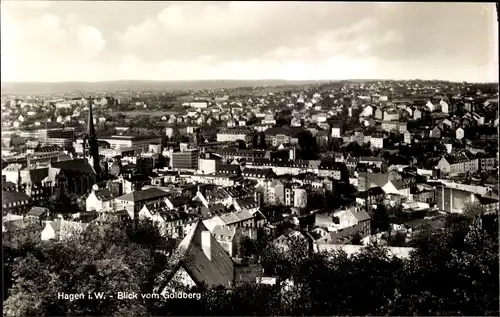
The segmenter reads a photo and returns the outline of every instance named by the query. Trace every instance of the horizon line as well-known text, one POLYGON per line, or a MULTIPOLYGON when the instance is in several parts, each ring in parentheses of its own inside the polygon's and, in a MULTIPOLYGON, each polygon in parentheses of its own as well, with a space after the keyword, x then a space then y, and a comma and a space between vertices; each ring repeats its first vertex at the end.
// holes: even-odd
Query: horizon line
POLYGON ((195 82, 203 81, 207 82, 212 81, 252 81, 256 82, 261 81, 272 81, 295 82, 331 82, 354 81, 430 81, 436 81, 454 83, 462 83, 464 82, 472 84, 499 84, 499 81, 474 81, 460 80, 438 79, 422 79, 418 78, 404 79, 385 79, 381 78, 367 79, 360 78, 342 79, 287 79, 270 78, 266 79, 159 79, 161 80, 153 79, 127 79, 105 80, 90 81, 80 80, 54 81, 1 81, 0 84, 57 84, 80 83, 90 84, 97 83, 124 82, 154 82, 158 83, 165 82, 195 82))

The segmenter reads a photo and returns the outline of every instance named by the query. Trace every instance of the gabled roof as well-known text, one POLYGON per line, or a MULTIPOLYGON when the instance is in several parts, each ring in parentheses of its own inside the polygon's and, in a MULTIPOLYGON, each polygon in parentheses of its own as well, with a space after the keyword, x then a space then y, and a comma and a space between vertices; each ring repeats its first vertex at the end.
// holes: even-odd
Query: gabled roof
POLYGON ((216 225, 212 231, 212 233, 217 240, 221 241, 232 242, 237 233, 236 228, 230 228, 226 226, 216 225))
POLYGON ((90 164, 89 164, 83 159, 77 159, 73 160, 69 160, 53 162, 51 163, 51 167, 60 169, 64 171, 68 171, 80 173, 85 174, 91 174, 95 175, 96 173, 90 164))
POLYGON ((6 191, 2 191, 2 204, 4 204, 22 201, 26 200, 30 200, 30 198, 26 193, 14 190, 10 190, 6 191))
POLYGON ((119 197, 116 199, 135 202, 145 201, 157 198, 166 197, 170 195, 170 193, 168 193, 160 189, 152 187, 147 189, 135 191, 131 193, 126 194, 119 197))
POLYGON ((14 189, 16 188, 16 184, 15 183, 8 181, 6 181, 2 183, 2 190, 7 190, 14 189))
POLYGON ((249 168, 245 168, 242 173, 243 176, 248 177, 254 177, 261 178, 272 177, 274 174, 272 169, 271 168, 265 169, 249 168))
POLYGON ((49 214, 50 213, 49 209, 41 207, 34 207, 26 214, 29 216, 33 216, 38 217, 49 214))
POLYGON ((44 168, 28 169, 27 169, 23 171, 25 173, 21 173, 22 181, 22 183, 31 183, 33 184, 40 183, 48 176, 49 172, 47 167, 44 168))
POLYGON ((250 211, 246 210, 241 210, 243 211, 224 214, 220 215, 219 217, 228 225, 248 220, 254 218, 254 216, 250 211))
POLYGON ((359 222, 360 222, 372 219, 371 218, 370 216, 366 211, 362 210, 358 210, 356 211, 351 209, 349 210, 353 217, 359 222))
POLYGON ((177 197, 173 197, 169 198, 170 203, 174 206, 172 207, 177 207, 185 205, 190 203, 191 201, 191 199, 184 196, 175 196, 177 197))
POLYGON ((218 167, 218 172, 223 173, 238 174, 240 171, 240 166, 235 164, 220 164, 219 169, 218 167))
POLYGON ((205 284, 209 286, 213 286, 220 285, 229 288, 232 286, 234 278, 234 263, 227 253, 210 233, 210 250, 211 260, 206 256, 202 246, 202 232, 208 231, 202 221, 198 220, 196 224, 184 238, 179 245, 176 252, 178 256, 171 265, 176 268, 172 271, 168 271, 164 272, 165 280, 160 281, 161 285, 160 290, 167 286, 173 276, 180 267, 183 267, 186 271, 197 284, 205 284))

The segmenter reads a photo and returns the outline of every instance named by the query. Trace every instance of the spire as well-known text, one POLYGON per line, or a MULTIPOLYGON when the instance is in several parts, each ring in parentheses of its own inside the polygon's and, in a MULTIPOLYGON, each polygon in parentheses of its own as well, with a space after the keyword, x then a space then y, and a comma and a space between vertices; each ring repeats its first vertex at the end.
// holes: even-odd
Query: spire
POLYGON ((93 120, 93 116, 92 111, 93 101, 91 96, 89 96, 89 113, 88 118, 87 135, 88 137, 93 136, 95 136, 95 130, 93 120))
POLYGON ((89 161, 90 160, 92 165, 97 175, 97 181, 99 181, 101 177, 101 171, 100 166, 98 144, 95 129, 93 121, 92 108, 93 102, 91 96, 89 96, 89 113, 87 127, 87 132, 85 144, 85 155, 89 161))

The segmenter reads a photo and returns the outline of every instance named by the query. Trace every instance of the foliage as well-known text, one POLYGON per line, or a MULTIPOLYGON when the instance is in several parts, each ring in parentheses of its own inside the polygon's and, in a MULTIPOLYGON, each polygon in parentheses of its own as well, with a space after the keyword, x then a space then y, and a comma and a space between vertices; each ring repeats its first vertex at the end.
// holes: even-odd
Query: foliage
POLYGON ((70 301, 57 299, 57 292, 75 293, 128 291, 133 292, 151 292, 152 281, 161 269, 170 267, 173 262, 158 258, 156 250, 166 247, 158 231, 148 222, 126 224, 125 227, 117 226, 91 227, 83 236, 64 243, 48 243, 9 251, 6 258, 8 271, 13 273, 14 283, 5 302, 4 314, 8 316, 93 315, 133 316, 140 315, 282 315, 498 315, 498 217, 486 217, 478 206, 468 206, 463 216, 450 216, 444 230, 428 229, 418 241, 414 252, 406 260, 392 257, 383 247, 375 246, 366 247, 363 252, 349 257, 342 250, 331 253, 309 253, 306 245, 308 241, 288 232, 288 239, 281 239, 275 243, 267 243, 272 238, 262 233, 253 246, 260 251, 261 262, 267 276, 278 276, 278 286, 250 284, 236 285, 229 291, 218 287, 200 287, 201 300, 158 300, 152 301, 82 300, 70 301), (285 281, 294 281, 286 289, 285 281))
POLYGON ((152 292, 151 279, 159 266, 165 266, 152 251, 158 247, 159 236, 150 228, 144 229, 149 224, 140 224, 133 228, 124 228, 117 225, 91 226, 80 236, 76 236, 63 242, 48 242, 39 244, 35 248, 29 249, 21 256, 16 257, 11 263, 11 269, 14 285, 9 291, 9 295, 4 306, 4 314, 8 316, 107 315, 116 314, 122 316, 143 315, 147 313, 146 305, 143 300, 118 300, 116 295, 117 291, 123 291, 141 293, 152 292), (74 294, 83 293, 86 298, 72 301, 57 298, 59 293, 74 294), (103 292, 108 296, 115 293, 114 299, 109 297, 105 300, 88 299, 95 292, 103 292), (151 232, 146 236, 145 231, 151 232))
POLYGON ((12 134, 10 140, 10 144, 9 142, 10 147, 12 147, 16 148, 22 146, 24 146, 26 142, 26 139, 15 134, 12 134))

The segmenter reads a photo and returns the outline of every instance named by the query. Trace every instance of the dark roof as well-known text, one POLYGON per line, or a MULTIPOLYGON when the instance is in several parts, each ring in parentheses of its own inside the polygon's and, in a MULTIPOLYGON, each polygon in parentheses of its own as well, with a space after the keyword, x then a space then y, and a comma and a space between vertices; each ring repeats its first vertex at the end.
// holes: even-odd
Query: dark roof
POLYGON ((342 240, 346 238, 355 235, 358 231, 359 233, 358 226, 352 226, 340 230, 335 232, 330 232, 330 238, 332 243, 342 242, 342 240))
POLYGON ((12 182, 8 181, 4 182, 3 181, 2 188, 3 190, 15 188, 16 186, 16 184, 12 182))
POLYGON ((494 198, 489 197, 485 197, 478 195, 476 195, 476 197, 479 201, 481 205, 487 205, 497 203, 499 202, 499 200, 494 198))
POLYGON ((43 179, 45 179, 48 175, 48 168, 38 168, 34 169, 29 169, 27 174, 23 174, 22 182, 25 183, 33 183, 31 184, 41 183, 43 179))
POLYGON ((56 168, 58 168, 62 170, 76 172, 86 174, 93 174, 95 175, 96 173, 90 164, 89 164, 83 159, 77 159, 73 160, 70 160, 54 162, 51 163, 51 167, 56 168))
POLYGON ((253 208, 258 206, 258 202, 252 197, 251 198, 241 199, 236 199, 237 204, 243 209, 248 208, 253 208))
POLYGON ((208 208, 204 207, 201 208, 201 212, 203 217, 206 218, 216 215, 219 215, 225 212, 226 211, 226 207, 222 204, 214 204, 208 208))
POLYGON ((365 211, 363 210, 359 210, 357 211, 351 210, 351 213, 355 218, 358 222, 366 221, 371 219, 370 215, 365 211))
POLYGON ((252 177, 265 178, 274 176, 274 173, 272 169, 271 168, 265 169, 249 168, 245 168, 242 173, 243 176, 248 177, 252 177))
POLYGON ((222 173, 233 174, 239 174, 239 173, 241 169, 239 165, 234 164, 221 164, 218 169, 218 172, 222 173))
POLYGON ((191 201, 192 200, 184 196, 179 196, 175 197, 169 198, 170 203, 175 207, 177 207, 185 205, 190 203, 191 201))
POLYGON ((50 213, 49 209, 41 207, 34 207, 26 214, 29 216, 42 217, 40 216, 46 215, 50 213))
POLYGON ((202 248, 202 232, 209 232, 201 220, 198 220, 195 226, 184 238, 179 245, 177 251, 179 258, 171 265, 177 268, 172 271, 167 271, 161 274, 166 279, 161 281, 160 292, 168 284, 173 276, 180 267, 183 267, 195 282, 199 284, 203 283, 209 286, 214 286, 219 285, 227 288, 231 288, 234 278, 234 263, 227 253, 210 233, 210 251, 211 259, 208 258, 202 248))
POLYGON ((118 199, 123 200, 137 202, 143 201, 169 196, 170 194, 160 189, 152 187, 144 190, 140 190, 129 193, 122 196, 118 197, 118 199))
POLYGON ((7 191, 2 191, 2 204, 17 202, 25 200, 30 200, 30 198, 26 193, 14 190, 9 190, 7 191))
POLYGON ((357 197, 364 198, 368 195, 373 196, 381 195, 385 195, 385 193, 382 189, 382 188, 378 186, 376 187, 372 187, 369 189, 365 191, 361 191, 357 193, 357 197))

